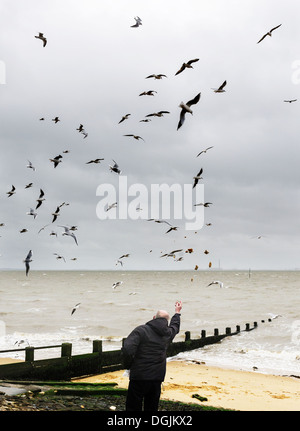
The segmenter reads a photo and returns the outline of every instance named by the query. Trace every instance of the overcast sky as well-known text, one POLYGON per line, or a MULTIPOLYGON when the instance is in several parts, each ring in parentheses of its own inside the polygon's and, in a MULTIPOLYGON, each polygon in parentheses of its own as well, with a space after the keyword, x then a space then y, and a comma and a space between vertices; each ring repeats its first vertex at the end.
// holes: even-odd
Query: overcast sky
POLYGON ((129 258, 123 258, 123 269, 194 269, 195 265, 202 269, 221 267, 225 269, 299 269, 299 195, 300 33, 299 22, 300 6, 298 1, 260 0, 187 0, 151 0, 78 1, 74 0, 9 0, 1 2, 0 72, 1 170, 0 196, 1 208, 0 268, 24 268, 23 261, 29 250, 34 253, 30 269, 122 269, 116 262, 121 255, 129 253, 129 258), (186 231, 185 220, 166 220, 179 229, 166 233, 169 225, 147 221, 145 202, 137 220, 119 220, 117 208, 115 220, 99 220, 96 210, 103 197, 97 196, 98 186, 109 184, 118 192, 120 176, 108 168, 116 160, 128 185, 141 184, 150 192, 152 184, 193 185, 193 177, 203 168, 202 179, 196 187, 204 187, 204 201, 213 203, 204 210, 204 227, 186 231), (177 131, 181 101, 187 102, 199 93, 202 97, 177 131), (26 213, 36 206, 41 188, 46 194, 35 219, 26 213), (63 234, 62 225, 77 226, 75 233, 78 243, 63 234), (181 248, 181 261, 160 255, 181 248), (197 58, 192 67, 175 76, 183 62, 197 58), (161 117, 150 117, 150 122, 140 122, 147 115, 162 110, 171 112, 161 117), (278 24, 283 24, 259 44, 257 40, 278 24), (160 80, 146 79, 148 75, 161 73, 168 76, 160 80), (50 159, 62 154, 61 162, 55 169, 50 159), (212 89, 220 86, 226 80, 225 92, 216 94, 212 89), (52 214, 63 202, 58 219, 52 223, 52 214), (35 37, 40 31, 47 37, 47 45, 35 37), (142 19, 142 25, 132 29, 136 15, 142 19), (81 123, 88 134, 86 138, 77 129, 81 123), (103 158, 100 164, 87 164, 91 159, 103 158), (124 134, 140 135, 144 140, 136 140, 124 134), (138 94, 154 89, 154 96, 138 94), (17 193, 7 197, 13 184, 17 193), (129 113, 129 118, 119 124, 120 118, 129 113), (197 157, 198 153, 208 147, 214 147, 197 157), (56 260, 55 252, 67 260, 56 260), (27 167, 29 159, 36 171, 27 167), (283 101, 299 98, 296 102, 287 103, 283 101), (57 116, 61 120, 57 123, 51 120, 57 116), (191 247, 194 253, 184 253, 191 247), (32 182, 32 188, 24 187, 32 182))

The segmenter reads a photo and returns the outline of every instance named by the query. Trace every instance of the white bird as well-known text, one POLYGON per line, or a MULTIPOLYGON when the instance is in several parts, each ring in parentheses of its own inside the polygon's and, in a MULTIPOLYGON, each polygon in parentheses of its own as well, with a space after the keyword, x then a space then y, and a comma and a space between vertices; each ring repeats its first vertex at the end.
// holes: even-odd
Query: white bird
POLYGON ((193 188, 195 187, 200 179, 204 179, 201 176, 203 172, 203 168, 201 168, 197 175, 193 177, 194 181, 193 188))
POLYGON ((76 244, 77 245, 78 245, 76 237, 74 233, 69 230, 71 229, 67 226, 58 226, 64 228, 65 232, 61 235, 65 236, 63 235, 71 236, 74 240, 76 244))
POLYGON ((115 208, 117 206, 117 202, 116 202, 112 204, 107 207, 106 212, 113 208, 115 208))
POLYGON ((220 288, 223 288, 224 284, 223 286, 223 282, 219 281, 214 281, 210 283, 207 287, 213 285, 214 284, 218 284, 220 288))
POLYGON ((144 79, 152 78, 157 79, 162 79, 163 77, 167 77, 166 75, 162 74, 152 74, 148 76, 144 79))
POLYGON ((199 152, 196 157, 200 156, 202 153, 206 153, 208 150, 213 148, 213 146, 209 146, 211 147, 207 147, 206 149, 199 152))
POLYGON ((119 168, 118 164, 113 160, 114 164, 113 166, 109 165, 110 170, 117 173, 117 174, 121 174, 122 171, 119 168))
POLYGON ((127 119, 128 119, 131 114, 129 113, 130 114, 126 114, 123 116, 122 117, 118 124, 119 124, 127 119))
POLYGON ((185 115, 187 112, 193 115, 193 112, 190 107, 191 105, 196 104, 199 102, 201 95, 201 93, 199 93, 199 94, 185 104, 186 103, 181 102, 179 106, 179 107, 183 108, 181 110, 179 122, 177 128, 177 130, 182 126, 185 120, 185 115))
POLYGON ((73 308, 71 314, 72 316, 73 314, 79 307, 81 303, 77 303, 73 308))
POLYGON ((267 313, 270 317, 271 319, 275 319, 279 317, 281 317, 283 316, 279 314, 267 313))
POLYGON ((66 262, 65 258, 57 253, 52 253, 57 256, 56 258, 57 260, 61 259, 65 260, 63 261, 66 262))
POLYGON ((272 32, 276 29, 280 27, 282 24, 279 25, 271 29, 270 31, 263 35, 263 36, 257 43, 257 44, 261 42, 266 36, 270 36, 270 37, 272 36, 272 32))
POLYGON ((112 288, 114 289, 119 286, 123 283, 123 281, 119 281, 114 283, 113 282, 112 288))
POLYGON ((213 89, 215 93, 221 93, 225 92, 224 87, 225 87, 227 83, 226 79, 220 86, 220 87, 216 89, 212 88, 213 89))
POLYGON ((35 219, 37 215, 37 213, 33 210, 35 209, 30 208, 30 211, 25 214, 30 215, 32 215, 34 218, 35 219))
POLYGON ((32 162, 28 160, 28 163, 27 168, 29 168, 33 170, 34 172, 36 169, 32 164, 32 162))
POLYGON ((15 190, 16 190, 14 185, 12 185, 12 187, 10 191, 5 194, 8 194, 8 197, 11 197, 14 193, 15 195, 15 190))
POLYGON ((27 277, 30 269, 30 267, 29 263, 32 262, 32 258, 31 260, 32 254, 32 250, 30 250, 26 257, 24 261, 25 263, 26 273, 26 275, 27 277))
POLYGON ((53 216, 52 223, 56 220, 59 215, 60 207, 58 206, 55 212, 51 214, 53 216))
POLYGON ((47 39, 46 38, 43 34, 44 33, 39 33, 39 35, 34 37, 43 41, 43 47, 45 47, 47 43, 47 39))
POLYGON ((42 202, 46 199, 43 198, 44 194, 43 190, 41 188, 40 190, 40 194, 38 199, 37 200, 38 204, 37 202, 36 210, 37 209, 41 206, 42 202))
POLYGON ((183 71, 186 69, 184 68, 193 68, 192 63, 199 61, 199 58, 190 60, 186 63, 184 62, 181 67, 175 74, 175 76, 179 74, 183 71))
POLYGON ((142 20, 137 16, 135 17, 134 18, 136 22, 135 24, 130 27, 140 27, 138 26, 142 25, 142 20))

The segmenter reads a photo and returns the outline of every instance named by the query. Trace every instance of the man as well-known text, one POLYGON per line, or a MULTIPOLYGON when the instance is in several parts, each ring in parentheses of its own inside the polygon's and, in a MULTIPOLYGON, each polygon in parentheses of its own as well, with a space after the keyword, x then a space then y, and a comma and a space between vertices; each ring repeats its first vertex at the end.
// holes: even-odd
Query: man
POLYGON ((169 345, 179 331, 180 327, 180 313, 182 306, 182 301, 175 303, 175 312, 168 326, 170 317, 167 311, 159 310, 152 320, 135 328, 124 341, 122 349, 125 368, 129 369, 130 374, 130 378, 126 403, 126 410, 131 411, 141 411, 143 402, 144 401, 144 411, 157 411, 161 392, 161 385, 164 380, 166 372, 166 352, 169 345))

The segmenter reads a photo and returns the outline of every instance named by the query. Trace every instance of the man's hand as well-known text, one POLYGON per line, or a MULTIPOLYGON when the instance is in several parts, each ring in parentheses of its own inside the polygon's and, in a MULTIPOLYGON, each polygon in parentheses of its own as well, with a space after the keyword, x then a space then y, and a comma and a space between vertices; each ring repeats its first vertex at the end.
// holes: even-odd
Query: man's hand
POLYGON ((180 312, 182 308, 182 301, 177 301, 175 304, 175 313, 180 313, 180 312))

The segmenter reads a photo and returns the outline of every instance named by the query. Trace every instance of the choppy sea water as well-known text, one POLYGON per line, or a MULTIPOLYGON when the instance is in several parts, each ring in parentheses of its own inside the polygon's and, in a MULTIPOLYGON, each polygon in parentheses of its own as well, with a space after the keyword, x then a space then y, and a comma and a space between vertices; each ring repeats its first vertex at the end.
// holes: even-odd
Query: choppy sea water
MULTIPOLYGON (((262 373, 300 376, 300 271, 255 271, 250 274, 246 271, 115 271, 32 271, 28 277, 21 271, 0 271, 0 346, 0 350, 16 349, 29 345, 37 347, 41 346, 58 345, 64 342, 72 343, 72 354, 92 352, 92 340, 102 339, 104 350, 119 349, 122 341, 136 326, 151 320, 158 309, 166 309, 172 316, 176 299, 183 301, 181 330, 174 341, 184 340, 185 331, 191 331, 191 338, 198 338, 203 330, 210 336, 217 327, 220 333, 224 333, 226 327, 231 327, 233 332, 238 324, 244 330, 246 323, 258 322, 258 327, 252 331, 225 338, 222 342, 178 355, 172 359, 197 361, 225 368, 252 370, 254 366, 262 373), (224 282, 223 289, 216 285, 208 286, 214 279, 224 282), (122 280, 121 285, 113 289, 112 284, 122 280), (72 315, 72 310, 76 303, 81 304, 72 315), (280 316, 269 321, 270 313, 280 316)), ((36 350, 35 359, 41 359, 59 356, 61 350, 57 349, 36 350)), ((24 351, 1 353, 0 357, 10 357, 24 359, 24 351)))

